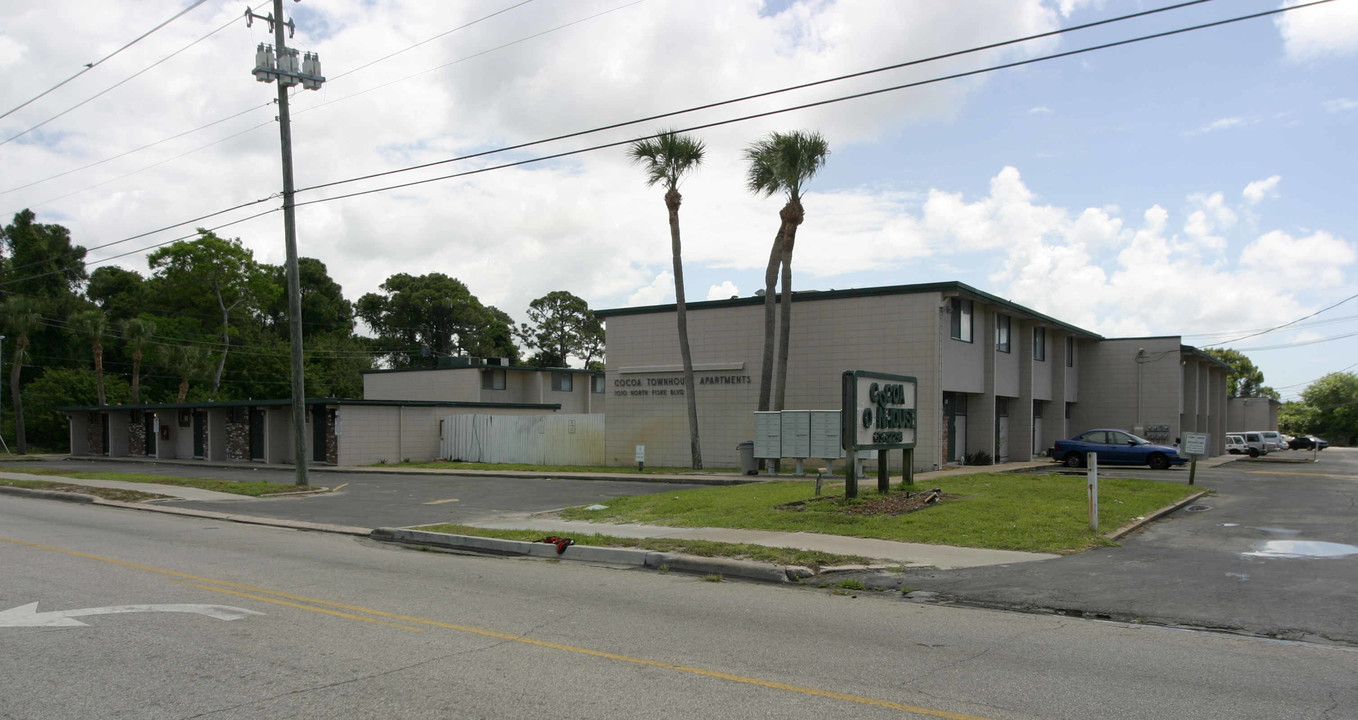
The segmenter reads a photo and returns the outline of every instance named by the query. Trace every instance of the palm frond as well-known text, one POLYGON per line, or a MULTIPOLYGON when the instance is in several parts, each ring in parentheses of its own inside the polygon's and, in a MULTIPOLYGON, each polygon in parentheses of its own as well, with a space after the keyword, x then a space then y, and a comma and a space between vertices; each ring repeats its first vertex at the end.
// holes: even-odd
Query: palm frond
POLYGON ((647 185, 651 186, 663 183, 667 189, 676 189, 682 177, 694 170, 702 163, 705 153, 705 143, 691 136, 677 133, 671 130, 665 130, 655 137, 634 142, 629 148, 628 154, 634 164, 642 165, 647 175, 647 185))

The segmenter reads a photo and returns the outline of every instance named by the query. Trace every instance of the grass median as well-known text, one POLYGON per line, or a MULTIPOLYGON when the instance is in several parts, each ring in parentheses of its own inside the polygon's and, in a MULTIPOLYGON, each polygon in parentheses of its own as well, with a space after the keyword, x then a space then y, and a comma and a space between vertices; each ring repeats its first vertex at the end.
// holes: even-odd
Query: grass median
MULTIPOLYGON (((73 471, 49 468, 33 468, 26 467, 19 469, 8 468, 8 471, 30 475, 53 476, 78 480, 105 480, 126 482, 169 485, 194 488, 252 497, 257 497, 294 492, 295 486, 255 481, 234 481, 137 473, 73 471)), ((66 484, 74 491, 104 497, 108 496, 93 491, 100 489, 89 486, 66 484)), ((16 483, 25 482, 0 479, 0 483, 20 487, 29 487, 16 483)), ((157 494, 150 497, 162 497, 157 494)))
POLYGON ((668 475, 673 474, 690 475, 729 475, 736 474, 731 470, 696 470, 686 467, 649 467, 639 470, 634 466, 562 466, 509 463, 489 463, 438 460, 423 462, 379 462, 369 467, 386 467, 420 469, 443 469, 497 471, 518 471, 539 474, 566 473, 668 475))
MULTIPOLYGON (((941 477, 911 489, 916 491, 936 487, 943 491, 941 501, 910 512, 892 514, 901 507, 899 482, 886 498, 869 489, 854 500, 844 500, 842 483, 826 484, 823 496, 815 497, 813 484, 805 481, 766 483, 676 491, 608 500, 606 509, 569 508, 560 513, 566 519, 619 523, 637 523, 681 527, 712 527, 816 533, 956 546, 1068 554, 1115 543, 1089 528, 1085 478, 1057 475, 1003 474, 990 473, 941 477)), ((1105 533, 1187 497, 1197 490, 1178 483, 1124 478, 1100 478, 1099 525, 1105 533)))
MULTIPOLYGON (((722 557, 788 565, 806 566, 817 570, 826 566, 857 564, 867 564, 870 560, 864 556, 845 555, 789 548, 779 548, 757 545, 695 540, 648 538, 629 538, 598 534, 560 533, 582 546, 638 548, 652 551, 681 553, 706 557, 722 557)), ((423 531, 533 542, 541 541, 547 534, 541 531, 492 529, 453 524, 439 524, 415 528, 423 531)))

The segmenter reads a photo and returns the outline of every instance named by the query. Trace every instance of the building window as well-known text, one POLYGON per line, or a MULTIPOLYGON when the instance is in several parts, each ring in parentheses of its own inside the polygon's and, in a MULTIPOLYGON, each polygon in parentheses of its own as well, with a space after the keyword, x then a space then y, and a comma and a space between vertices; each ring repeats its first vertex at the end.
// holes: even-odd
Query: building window
POLYGON ((1033 359, 1036 361, 1045 361, 1046 349, 1046 337, 1045 328, 1038 327, 1033 329, 1033 359))
POLYGON ((995 343, 997 352, 1010 353, 1010 335, 1011 321, 1010 316, 1003 314, 996 314, 996 330, 995 343))
POLYGON ((1033 400, 1033 419, 1042 419, 1046 401, 1040 400, 1033 400))
POLYGON ((1067 335, 1065 339, 1065 366, 1074 368, 1074 361, 1075 345, 1073 335, 1067 335))
POLYGON ((481 388, 484 390, 506 390, 506 370, 501 370, 487 369, 482 371, 482 381, 481 388))
POLYGON ((996 404, 997 416, 1003 418, 1008 418, 1009 403, 1008 402, 1009 398, 1005 397, 996 397, 996 404))
POLYGON ((591 392, 597 394, 602 394, 605 392, 606 382, 606 377, 599 375, 591 376, 591 392))
POLYGON ((1066 402, 1065 405, 1065 419, 1067 420, 1071 419, 1072 407, 1074 403, 1066 402))
POLYGON ((552 373, 552 384, 551 388, 553 391, 568 392, 573 392, 573 375, 569 373, 558 373, 552 373))
POLYGON ((973 302, 969 300, 963 300, 959 298, 951 298, 951 338, 966 342, 972 342, 972 324, 973 302))

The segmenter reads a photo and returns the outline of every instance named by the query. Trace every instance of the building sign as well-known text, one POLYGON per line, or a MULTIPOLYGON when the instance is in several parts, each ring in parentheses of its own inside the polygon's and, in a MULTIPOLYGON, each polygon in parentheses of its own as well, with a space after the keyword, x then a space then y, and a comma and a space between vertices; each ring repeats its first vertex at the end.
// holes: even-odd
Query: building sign
POLYGON ((1182 447, 1185 454, 1194 458, 1205 458, 1207 455, 1207 448, 1209 435, 1204 433, 1200 433, 1184 432, 1182 438, 1182 447))
MULTIPOLYGON (((686 390, 686 384, 683 377, 679 375, 662 377, 627 377, 615 378, 612 382, 614 397, 684 397, 686 390)), ((722 390, 751 385, 753 381, 751 376, 746 374, 695 375, 695 383, 702 390, 722 390)))
POLYGON ((843 441, 846 450, 885 450, 914 448, 916 440, 917 418, 917 380, 913 377, 864 371, 845 371, 842 377, 843 441))

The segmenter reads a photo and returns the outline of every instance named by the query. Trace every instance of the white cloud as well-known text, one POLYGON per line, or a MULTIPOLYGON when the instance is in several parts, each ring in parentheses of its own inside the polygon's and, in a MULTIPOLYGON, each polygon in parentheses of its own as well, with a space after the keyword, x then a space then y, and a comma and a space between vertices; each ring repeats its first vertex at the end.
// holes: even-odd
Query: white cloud
POLYGON ((1054 113, 1052 109, 1046 106, 1035 106, 1028 110, 1028 115, 1034 115, 1049 114, 1054 113))
POLYGON ((1104 5, 1104 0, 1058 0, 1058 6, 1063 17, 1069 17, 1075 12, 1090 6, 1101 9, 1104 5))
POLYGON ((1190 195, 1189 202, 1197 208, 1192 211, 1184 227, 1184 231, 1189 237, 1192 244, 1200 248, 1220 249, 1226 246, 1225 237, 1212 234, 1219 230, 1228 229, 1237 222, 1237 214, 1225 205, 1224 195, 1219 193, 1190 195))
POLYGON ((640 288, 628 296, 627 305, 631 307, 655 305, 674 301, 673 291, 674 285, 673 275, 668 272, 660 272, 650 284, 640 288))
MULTIPOLYGON (((1282 36, 1287 57, 1293 61, 1310 61, 1329 56, 1345 56, 1358 52, 1358 4, 1350 2, 1334 2, 1326 4, 1287 12, 1278 17, 1276 24, 1282 36)), ((1302 0, 1286 0, 1285 6, 1299 5, 1302 0)))
POLYGON ((1247 202, 1252 205, 1256 205, 1266 199, 1277 195, 1277 188, 1282 178, 1278 175, 1273 175, 1266 179, 1252 182, 1247 185, 1243 191, 1242 195, 1247 202))
POLYGON ((1326 111, 1334 113, 1350 111, 1358 108, 1358 101, 1350 98, 1339 98, 1323 102, 1323 106, 1326 111))
POLYGON ((10 65, 17 63, 22 57, 26 49, 21 43, 5 35, 0 34, 0 68, 4 68, 10 65))
POLYGON ((732 282, 728 280, 718 285, 712 285, 709 289, 706 298, 708 300, 723 300, 739 295, 739 291, 736 285, 732 282))
POLYGON ((1253 118, 1233 116, 1218 119, 1210 122, 1196 129, 1183 133, 1188 136, 1210 133, 1228 129, 1242 127, 1254 124, 1258 122, 1258 118, 1253 118))
POLYGON ((1328 287, 1342 284, 1345 278, 1344 267, 1353 264, 1358 255, 1353 247, 1344 241, 1326 232, 1317 232, 1302 238, 1295 238, 1284 232, 1274 230, 1260 237, 1241 252, 1241 264, 1258 274, 1273 276, 1283 283, 1304 285, 1310 287, 1328 287))

